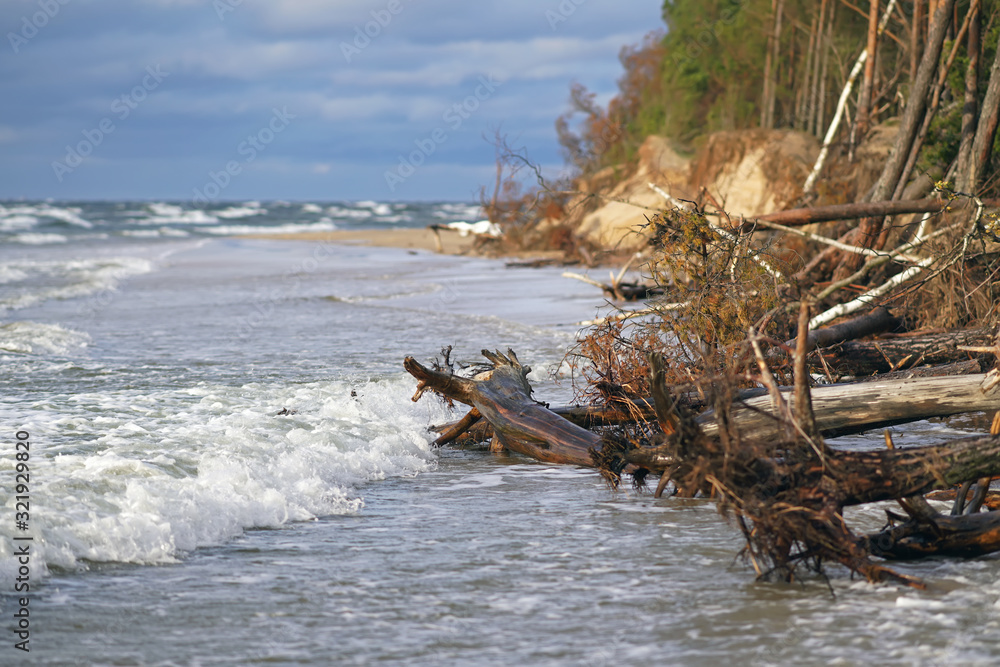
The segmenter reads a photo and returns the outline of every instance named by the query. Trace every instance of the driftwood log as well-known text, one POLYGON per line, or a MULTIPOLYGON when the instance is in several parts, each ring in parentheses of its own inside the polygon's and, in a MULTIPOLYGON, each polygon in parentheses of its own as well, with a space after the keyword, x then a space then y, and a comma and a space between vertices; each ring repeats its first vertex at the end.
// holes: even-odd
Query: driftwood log
POLYGON ((991 328, 956 331, 895 335, 885 335, 877 340, 859 341, 846 341, 836 346, 821 350, 826 362, 841 373, 861 376, 909 368, 924 365, 938 365, 978 359, 987 360, 991 355, 966 351, 962 347, 983 347, 992 346, 996 332, 991 328))
POLYGON ((470 380, 424 367, 411 357, 404 359, 404 368, 418 380, 418 389, 412 400, 417 401, 425 390, 431 389, 451 399, 471 406, 487 420, 492 427, 495 438, 507 449, 545 462, 594 466, 590 450, 601 445, 600 436, 557 415, 532 399, 530 385, 526 378, 531 368, 520 364, 514 352, 509 349, 507 355, 483 350, 483 355, 495 365, 493 369, 470 380))
MULTIPOLYGON (((985 374, 937 377, 916 377, 907 379, 819 386, 811 390, 813 408, 817 425, 823 436, 832 437, 929 418, 972 412, 1000 410, 1000 390, 995 388, 985 392, 981 389, 989 377, 985 374)), ((733 416, 737 428, 742 437, 759 438, 774 437, 779 431, 779 426, 770 408, 770 398, 762 396, 734 405, 733 416)), ((711 413, 698 417, 710 434, 714 428, 711 413)))
POLYGON ((936 555, 971 557, 1000 551, 1000 511, 990 511, 960 516, 937 515, 929 521, 908 521, 865 538, 864 545, 873 555, 889 559, 913 559, 936 555))

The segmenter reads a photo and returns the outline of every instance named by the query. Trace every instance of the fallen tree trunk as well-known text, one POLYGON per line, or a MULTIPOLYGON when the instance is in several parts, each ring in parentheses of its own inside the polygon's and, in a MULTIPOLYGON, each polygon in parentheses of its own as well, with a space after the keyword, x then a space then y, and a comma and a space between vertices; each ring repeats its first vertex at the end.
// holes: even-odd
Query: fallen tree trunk
POLYGON ((986 356, 978 355, 959 349, 961 347, 983 347, 992 345, 995 333, 993 329, 984 328, 947 332, 885 336, 875 341, 847 341, 836 347, 822 350, 826 361, 840 373, 860 376, 908 368, 926 364, 935 365, 953 363, 986 356))
POLYGON ((856 377, 853 383, 904 380, 923 377, 940 377, 977 374, 983 372, 983 365, 977 358, 966 361, 932 366, 922 366, 870 376, 856 377))
MULTIPOLYGON (((1000 410, 1000 390, 981 391, 986 374, 960 376, 928 377, 819 386, 812 389, 812 404, 817 427, 826 438, 924 419, 971 412, 1000 410)), ((761 396, 733 406, 732 421, 742 437, 757 439, 779 437, 784 433, 781 425, 773 414, 769 397, 761 396)), ((707 412, 698 418, 709 435, 716 430, 713 412, 707 412)))
MULTIPOLYGON (((638 420, 649 421, 655 418, 651 401, 647 399, 636 399, 632 404, 637 410, 628 411, 614 406, 563 406, 547 408, 553 413, 585 429, 591 429, 597 427, 634 423, 638 420)), ((483 442, 493 438, 493 430, 488 421, 466 419, 470 416, 466 415, 463 419, 431 427, 431 431, 442 434, 433 444, 437 446, 453 441, 468 442, 483 442), (456 428, 459 432, 454 437, 442 438, 456 428)), ((690 400, 692 405, 700 405, 696 395, 684 396, 690 400)), ((747 395, 759 395, 759 390, 753 390, 747 395)))
POLYGON ((742 228, 746 231, 753 227, 754 220, 772 222, 792 227, 836 220, 856 219, 879 215, 893 215, 897 214, 939 212, 955 204, 946 200, 933 198, 911 201, 885 201, 852 203, 786 210, 758 216, 744 223, 742 228))

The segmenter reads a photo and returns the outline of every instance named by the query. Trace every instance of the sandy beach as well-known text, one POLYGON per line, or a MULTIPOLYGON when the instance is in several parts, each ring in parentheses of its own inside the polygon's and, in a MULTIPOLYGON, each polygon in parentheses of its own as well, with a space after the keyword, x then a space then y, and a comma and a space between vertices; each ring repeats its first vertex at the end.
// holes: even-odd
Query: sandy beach
POLYGON ((474 249, 475 237, 471 235, 463 236, 456 232, 445 230, 440 233, 440 248, 435 237, 434 231, 428 228, 400 228, 381 230, 340 230, 317 232, 304 232, 273 234, 260 234, 240 235, 244 238, 271 239, 301 241, 321 241, 348 245, 353 244, 381 247, 391 247, 440 252, 447 254, 468 254, 474 249))
MULTIPOLYGON (((443 229, 436 235, 431 228, 396 228, 379 230, 366 229, 360 230, 341 230, 310 232, 243 234, 238 238, 299 241, 320 241, 348 245, 365 245, 379 247, 388 247, 435 252, 451 255, 498 257, 525 262, 562 263, 566 254, 557 250, 522 250, 514 252, 501 252, 492 243, 476 248, 476 237, 472 235, 462 236, 459 232, 443 229)), ((621 263, 616 255, 610 260, 604 257, 599 265, 617 266, 621 263)))

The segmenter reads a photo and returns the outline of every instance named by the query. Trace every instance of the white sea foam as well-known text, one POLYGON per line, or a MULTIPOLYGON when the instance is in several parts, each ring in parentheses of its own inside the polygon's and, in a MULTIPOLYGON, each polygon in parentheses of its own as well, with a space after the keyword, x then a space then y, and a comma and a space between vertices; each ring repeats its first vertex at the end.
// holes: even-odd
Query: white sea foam
POLYGON ((375 216, 370 209, 365 209, 347 208, 335 205, 327 208, 327 214, 336 218, 359 220, 367 220, 375 216))
POLYGON ((184 230, 164 226, 158 229, 124 230, 121 233, 122 236, 138 238, 166 238, 164 237, 180 238, 189 237, 190 233, 184 230))
POLYGON ((78 207, 59 207, 46 203, 34 205, 30 204, 7 206, 0 205, 0 230, 5 231, 30 228, 41 222, 41 218, 45 217, 61 221, 71 225, 86 228, 92 228, 94 224, 80 216, 82 209, 78 207))
POLYGON ((14 236, 9 239, 10 242, 19 243, 27 245, 44 245, 58 243, 66 243, 69 238, 61 234, 45 233, 22 233, 14 236))
POLYGON ((16 231, 25 229, 29 229, 35 226, 39 223, 39 218, 31 215, 13 213, 0 218, 0 231, 16 231))
POLYGON ((370 209, 375 216, 384 217, 393 215, 393 209, 389 204, 372 201, 361 201, 356 203, 356 206, 370 209))
POLYGON ((260 202, 248 202, 242 206, 235 206, 212 213, 217 217, 224 219, 232 219, 249 217, 266 214, 267 210, 261 207, 260 202))
POLYGON ((65 299, 85 296, 104 290, 115 289, 122 279, 151 271, 154 265, 149 260, 135 257, 111 257, 99 259, 52 261, 38 261, 32 260, 7 262, 0 274, 0 280, 7 286, 0 296, 0 310, 19 309, 52 299, 65 299))
POLYGON ((72 350, 86 347, 91 339, 87 334, 67 329, 60 326, 27 321, 17 321, 0 325, 0 351, 27 354, 64 354, 72 350))
POLYGON ((24 280, 29 274, 18 268, 16 268, 8 264, 0 264, 0 284, 24 280))
POLYGON ((145 219, 136 220, 139 224, 154 225, 181 224, 209 224, 218 222, 218 218, 199 209, 186 210, 178 205, 155 202, 146 205, 152 215, 145 219))
POLYGON ((291 234, 303 232, 330 231, 337 229, 337 225, 327 218, 316 222, 299 224, 290 223, 274 226, 228 225, 221 225, 197 228, 199 231, 210 234, 221 235, 260 234, 291 234))
MULTIPOLYGON (((342 381, 192 387, 151 393, 125 390, 57 396, 58 411, 30 404, 0 408, 0 417, 11 417, 39 439, 32 450, 33 494, 45 499, 32 513, 37 562, 65 568, 81 567, 84 561, 147 563, 168 563, 196 547, 222 543, 249 528, 276 527, 286 523, 357 511, 364 503, 358 492, 364 483, 389 477, 414 475, 434 465, 425 425, 430 415, 444 419, 443 408, 430 404, 418 406, 407 401, 413 383, 399 376, 391 380, 352 384, 342 381)), ((5 588, 14 570, 11 548, 12 525, 0 524, 0 578, 5 588)), ((0 458, 0 474, 12 474, 13 457, 0 458)))
POLYGON ((312 203, 304 203, 301 208, 302 213, 321 214, 323 211, 322 207, 312 203))
POLYGON ((60 220, 71 225, 87 228, 92 228, 93 224, 80 216, 82 209, 77 207, 55 207, 45 204, 36 208, 37 214, 60 220))

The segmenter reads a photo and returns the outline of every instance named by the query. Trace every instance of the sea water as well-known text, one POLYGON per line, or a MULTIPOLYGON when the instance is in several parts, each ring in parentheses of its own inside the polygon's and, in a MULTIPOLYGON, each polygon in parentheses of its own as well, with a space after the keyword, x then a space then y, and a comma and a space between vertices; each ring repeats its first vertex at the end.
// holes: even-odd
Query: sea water
MULTIPOLYGON (((480 348, 511 348, 531 367, 537 398, 563 404, 572 397, 564 354, 603 301, 595 289, 561 277, 558 269, 508 269, 501 262, 357 245, 241 239, 236 233, 410 226, 479 218, 475 205, 453 204, 232 202, 199 209, 183 204, 5 202, 0 209, 0 501, 0 664, 89 665, 399 664, 403 665, 752 664, 991 664, 1000 652, 1000 564, 996 558, 929 560, 897 567, 932 584, 922 592, 852 581, 844 570, 794 585, 755 582, 753 571, 736 558, 742 541, 708 500, 653 499, 648 491, 612 490, 592 471, 467 449, 431 449, 427 425, 459 417, 431 396, 410 402, 416 384, 400 367, 407 354, 427 363, 447 344, 460 362, 476 362, 480 348), (16 527, 17 433, 30 437, 30 515, 25 531, 16 527), (21 608, 19 549, 30 543, 30 654, 15 648, 21 608)), ((896 429, 897 444, 937 443, 963 434, 955 427, 926 423, 896 429)), ((859 529, 876 530, 885 518, 881 507, 850 512, 859 529)), ((876 446, 880 435, 851 438, 849 446, 876 446)))

